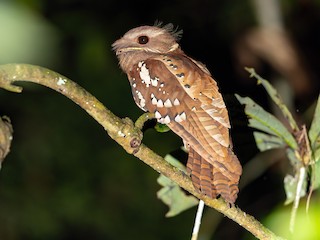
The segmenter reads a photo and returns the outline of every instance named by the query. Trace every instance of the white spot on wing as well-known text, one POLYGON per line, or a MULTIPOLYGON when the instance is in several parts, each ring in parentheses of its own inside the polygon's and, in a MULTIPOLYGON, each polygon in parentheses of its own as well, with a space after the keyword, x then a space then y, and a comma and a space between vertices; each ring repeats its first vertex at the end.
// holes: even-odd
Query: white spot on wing
POLYGON ((170 117, 168 115, 163 119, 163 123, 166 124, 170 123, 170 117))
POLYGON ((157 111, 155 112, 155 116, 158 120, 159 119, 161 118, 161 114, 157 111))
POLYGON ((139 61, 138 67, 140 63, 141 63, 140 71, 139 74, 141 79, 143 83, 145 83, 148 88, 151 83, 151 79, 149 71, 147 68, 145 63, 140 62, 139 61))
POLYGON ((142 92, 136 91, 137 93, 138 99, 140 100, 139 104, 141 108, 144 108, 146 102, 142 94, 140 93, 142 92))
POLYGON ((164 105, 163 106, 163 102, 160 98, 157 103, 157 107, 163 107, 164 105))
POLYGON ((180 103, 178 99, 176 98, 173 103, 176 107, 177 106, 181 104, 180 103))
POLYGON ((180 116, 180 114, 177 114, 175 118, 174 119, 177 123, 178 121, 178 123, 183 121, 180 116))
POLYGON ((182 120, 186 120, 186 116, 185 112, 182 112, 180 115, 180 116, 182 120))
POLYGON ((171 103, 170 99, 168 99, 164 102, 164 106, 167 107, 172 107, 172 103, 171 103))
POLYGON ((151 79, 151 85, 155 87, 158 85, 158 80, 156 79, 151 79))
POLYGON ((157 99, 155 97, 151 99, 153 100, 151 101, 153 105, 157 105, 157 99))

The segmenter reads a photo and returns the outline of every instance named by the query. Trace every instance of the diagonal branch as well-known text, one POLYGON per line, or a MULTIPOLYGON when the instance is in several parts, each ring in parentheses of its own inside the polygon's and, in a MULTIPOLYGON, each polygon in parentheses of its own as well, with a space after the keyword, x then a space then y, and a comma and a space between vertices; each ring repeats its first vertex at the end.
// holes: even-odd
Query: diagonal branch
POLYGON ((128 118, 122 119, 116 116, 110 111, 100 102, 93 96, 81 87, 67 78, 59 74, 48 69, 37 66, 25 64, 8 64, 6 65, 0 65, 0 87, 13 92, 21 92, 22 88, 13 84, 19 81, 23 81, 37 83, 48 87, 64 95, 73 101, 86 111, 90 115, 106 130, 110 137, 122 146, 128 153, 132 154, 147 164, 155 170, 169 178, 183 188, 198 198, 204 201, 206 205, 215 209, 234 221, 246 229, 259 239, 282 239, 266 228, 258 221, 251 216, 247 214, 237 207, 229 205, 221 199, 211 199, 202 195, 195 190, 189 177, 168 163, 163 158, 141 143, 142 138, 142 134, 139 128, 135 126, 133 122, 128 118))

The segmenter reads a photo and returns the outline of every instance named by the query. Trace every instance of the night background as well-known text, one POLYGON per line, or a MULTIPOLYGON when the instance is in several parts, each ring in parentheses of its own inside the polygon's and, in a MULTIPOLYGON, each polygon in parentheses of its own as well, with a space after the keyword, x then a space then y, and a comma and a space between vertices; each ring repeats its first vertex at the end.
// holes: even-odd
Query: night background
MULTIPOLYGON (((245 66, 254 67, 259 74, 270 81, 279 91, 299 122, 310 125, 320 86, 320 0, 300 0, 264 1, 266 6, 259 5, 263 0, 224 1, 210 0, 133 1, 97 0, 0 0, 0 64, 11 63, 26 63, 39 65, 55 71, 78 83, 97 98, 116 115, 136 120, 143 112, 134 104, 126 75, 120 70, 117 59, 111 48, 111 44, 131 28, 143 25, 153 25, 156 20, 173 24, 184 31, 180 43, 183 50, 192 57, 206 64, 217 82, 226 102, 231 120, 234 149, 245 170, 240 181, 240 193, 236 203, 241 209, 257 218, 279 234, 287 229, 290 215, 282 219, 280 224, 274 224, 276 216, 290 213, 291 205, 283 206, 286 198, 283 186, 284 175, 293 172, 283 150, 259 153, 241 106, 234 97, 234 93, 250 97, 270 111, 277 115, 264 89, 244 70, 245 66), (279 7, 279 12, 273 16, 274 11, 267 12, 272 3, 279 7)), ((104 129, 82 109, 62 95, 42 86, 22 83, 24 90, 20 95, 0 89, 0 115, 10 117, 14 130, 11 151, 3 163, 0 173, 0 239, 8 240, 23 239, 69 239, 145 239, 152 240, 175 239, 190 239, 196 211, 196 206, 171 219, 164 216, 169 209, 157 198, 156 192, 161 188, 156 181, 158 173, 133 156, 128 154, 108 136, 104 129)), ((199 240, 216 239, 255 239, 245 229, 213 210, 206 208, 199 240)), ((159 133, 152 128, 145 131, 143 142, 162 157, 182 147, 182 140, 171 132, 159 133)), ((312 197, 310 211, 319 212, 319 195, 316 191, 312 197)), ((304 213, 304 199, 300 211, 304 213)))

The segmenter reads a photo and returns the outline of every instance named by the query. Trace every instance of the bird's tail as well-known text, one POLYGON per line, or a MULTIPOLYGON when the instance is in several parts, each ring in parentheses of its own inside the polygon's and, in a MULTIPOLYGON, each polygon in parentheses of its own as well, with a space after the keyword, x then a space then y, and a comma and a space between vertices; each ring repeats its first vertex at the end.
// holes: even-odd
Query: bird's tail
POLYGON ((188 171, 191 176, 191 179, 195 188, 199 191, 211 198, 215 198, 220 194, 228 203, 234 203, 237 197, 238 191, 238 185, 241 173, 241 166, 236 156, 230 148, 229 153, 229 163, 232 162, 232 165, 238 167, 235 169, 231 169, 223 163, 215 161, 216 165, 213 165, 200 156, 194 149, 190 148, 187 166, 188 171))

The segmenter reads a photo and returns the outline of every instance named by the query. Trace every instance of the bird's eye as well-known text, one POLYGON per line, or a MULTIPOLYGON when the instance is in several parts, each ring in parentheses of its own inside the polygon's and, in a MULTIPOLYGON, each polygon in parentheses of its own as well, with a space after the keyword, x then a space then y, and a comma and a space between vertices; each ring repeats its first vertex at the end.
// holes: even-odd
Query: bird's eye
POLYGON ((139 36, 138 41, 139 44, 144 44, 148 43, 149 39, 148 36, 142 35, 144 36, 139 36))

